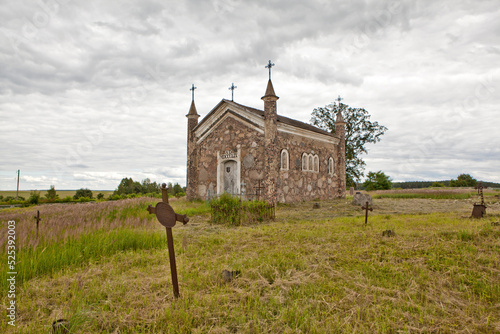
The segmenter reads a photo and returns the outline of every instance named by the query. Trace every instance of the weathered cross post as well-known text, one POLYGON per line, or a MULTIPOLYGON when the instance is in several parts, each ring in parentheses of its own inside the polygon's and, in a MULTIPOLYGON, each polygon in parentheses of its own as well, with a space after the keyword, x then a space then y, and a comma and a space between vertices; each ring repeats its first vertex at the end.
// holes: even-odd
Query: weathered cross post
POLYGON ((258 182, 258 186, 254 187, 256 191, 257 200, 260 200, 261 192, 263 188, 264 190, 264 186, 261 185, 261 181, 259 178, 258 182))
POLYGON ((368 213, 368 211, 373 211, 373 208, 371 207, 369 207, 369 202, 367 201, 365 205, 361 207, 364 211, 365 209, 365 225, 367 225, 368 213))
POLYGON ((37 211, 37 215, 33 217, 36 221, 36 238, 38 239, 39 223, 42 219, 40 218, 40 214, 38 209, 37 211))
POLYGON ((482 202, 478 204, 474 202, 472 216, 474 218, 482 218, 485 213, 486 215, 486 206, 484 201, 483 188, 482 182, 479 182, 477 186, 475 187, 478 191, 478 195, 480 195, 481 201, 482 202))
POLYGON ((158 202, 154 208, 150 204, 147 209, 150 214, 155 214, 159 222, 166 227, 167 240, 171 271, 173 290, 175 298, 179 298, 179 290, 177 276, 175 257, 173 240, 172 229, 175 225, 177 220, 185 224, 189 222, 189 218, 185 215, 176 214, 168 202, 168 190, 165 183, 163 183, 161 188, 162 192, 162 202, 158 202))

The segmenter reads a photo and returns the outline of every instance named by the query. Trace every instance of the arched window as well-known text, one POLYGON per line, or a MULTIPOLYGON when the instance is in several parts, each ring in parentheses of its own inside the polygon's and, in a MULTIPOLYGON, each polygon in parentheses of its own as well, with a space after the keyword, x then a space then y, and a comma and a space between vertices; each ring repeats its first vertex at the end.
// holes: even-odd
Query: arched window
POLYGON ((319 172, 319 159, 318 155, 315 155, 314 158, 314 172, 319 172))
POLYGON ((288 170, 289 168, 289 155, 287 150, 285 149, 283 149, 281 153, 281 170, 288 170))
POLYGON ((328 170, 329 174, 334 174, 335 169, 334 166, 334 161, 332 157, 329 158, 328 166, 328 170))
POLYGON ((308 170, 311 171, 313 170, 313 157, 314 156, 310 155, 308 157, 308 170))
POLYGON ((303 153, 302 158, 302 169, 303 171, 307 171, 308 169, 308 155, 305 153, 303 153))

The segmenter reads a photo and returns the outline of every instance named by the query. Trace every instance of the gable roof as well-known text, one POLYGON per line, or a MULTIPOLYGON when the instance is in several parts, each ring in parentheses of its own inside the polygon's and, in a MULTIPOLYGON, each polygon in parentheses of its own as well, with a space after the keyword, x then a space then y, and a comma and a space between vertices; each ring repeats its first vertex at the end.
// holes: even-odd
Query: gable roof
MULTIPOLYGON (((235 109, 242 109, 250 113, 258 116, 264 119, 264 111, 259 109, 254 108, 243 105, 230 100, 222 99, 200 122, 194 129, 195 130, 198 128, 210 118, 222 104, 226 103, 226 104, 235 106, 235 109)), ((333 137, 338 138, 338 136, 309 124, 296 120, 277 114, 277 119, 278 123, 282 123, 298 128, 333 137)))

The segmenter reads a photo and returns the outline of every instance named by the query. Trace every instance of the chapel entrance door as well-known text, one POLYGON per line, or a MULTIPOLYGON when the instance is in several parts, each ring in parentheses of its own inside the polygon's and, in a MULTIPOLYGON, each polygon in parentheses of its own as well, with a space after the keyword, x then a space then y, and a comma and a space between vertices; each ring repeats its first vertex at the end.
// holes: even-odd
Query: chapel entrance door
POLYGON ((236 174, 237 168, 237 162, 233 160, 229 160, 224 163, 223 176, 224 174, 223 180, 224 184, 223 185, 224 192, 226 192, 233 195, 238 193, 237 192, 237 184, 236 180, 237 172, 236 174))

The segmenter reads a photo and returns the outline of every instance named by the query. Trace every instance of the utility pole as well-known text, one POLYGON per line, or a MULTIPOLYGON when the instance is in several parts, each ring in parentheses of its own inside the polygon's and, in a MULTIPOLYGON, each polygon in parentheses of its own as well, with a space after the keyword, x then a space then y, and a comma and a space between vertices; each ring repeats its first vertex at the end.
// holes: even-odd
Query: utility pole
POLYGON ((17 174, 18 174, 17 177, 17 186, 16 197, 16 201, 18 200, 19 184, 20 169, 19 171, 18 169, 17 174))

